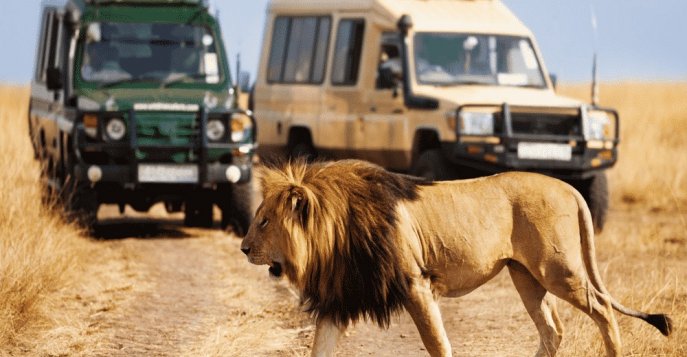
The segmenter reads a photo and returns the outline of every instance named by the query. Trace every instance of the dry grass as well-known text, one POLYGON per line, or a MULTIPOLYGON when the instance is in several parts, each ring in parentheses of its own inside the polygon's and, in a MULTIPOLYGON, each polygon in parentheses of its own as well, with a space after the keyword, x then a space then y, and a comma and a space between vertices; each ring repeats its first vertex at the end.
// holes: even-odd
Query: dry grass
MULTIPOLYGON (((642 322, 616 314, 620 324, 626 355, 641 356, 686 356, 687 352, 687 157, 687 140, 682 138, 687 131, 687 84, 614 83, 601 86, 602 104, 619 109, 621 117, 621 145, 619 162, 609 173, 612 198, 612 215, 604 233, 597 238, 597 251, 605 282, 612 294, 626 305, 648 311, 670 313, 675 325, 674 335, 667 339, 642 322)), ((26 126, 28 91, 25 87, 0 87, 0 252, 0 356, 7 345, 26 345, 12 351, 37 351, 32 346, 39 345, 40 354, 53 355, 61 348, 51 346, 56 343, 64 345, 67 352, 80 333, 79 322, 64 314, 54 292, 63 288, 73 274, 94 264, 82 256, 91 249, 75 228, 64 224, 53 211, 45 209, 40 203, 39 167, 33 159, 26 126), (76 326, 73 331, 63 331, 70 326, 76 326)), ((247 316, 230 316, 231 320, 218 326, 201 344, 204 348, 192 351, 191 355, 240 355, 246 346, 258 345, 269 339, 282 341, 311 333, 307 331, 274 328, 282 318, 256 309, 258 324, 247 316)), ((587 316, 560 302, 561 312, 567 326, 561 352, 562 356, 597 356, 603 354, 598 330, 587 316)), ((560 93, 587 100, 589 91, 586 85, 562 85, 560 93)), ((306 353, 307 345, 295 341, 292 348, 285 346, 294 356, 306 353)), ((235 279, 250 279, 239 275, 235 279)))
MULTIPOLYGON (((604 233, 596 239, 597 251, 607 286, 613 295, 624 304, 647 311, 668 313, 674 321, 674 334, 667 339, 643 322, 616 314, 620 325, 625 354, 635 356, 686 356, 687 352, 687 157, 687 140, 683 139, 687 131, 687 83, 607 83, 601 86, 601 104, 618 109, 621 119, 621 144, 618 164, 608 172, 611 192, 611 208, 615 213, 604 233)), ((567 356, 592 356, 604 354, 596 326, 583 314, 564 309, 566 317, 572 320, 575 327, 566 331, 562 353, 567 356)), ((567 85, 560 88, 559 93, 589 101, 589 85, 567 85)))
POLYGON ((27 342, 33 332, 55 327, 63 317, 53 308, 56 301, 51 299, 52 293, 63 287, 79 253, 78 247, 84 242, 75 228, 63 223, 55 213, 41 204, 41 191, 39 181, 39 166, 33 159, 33 154, 28 137, 27 125, 28 91, 27 87, 0 87, 0 231, 2 235, 0 239, 0 346, 27 342))
MULTIPOLYGON (((687 209, 687 154, 687 140, 683 137, 687 132, 687 83, 642 83, 633 82, 601 85, 601 105, 616 108, 619 112, 621 120, 621 141, 618 164, 610 172, 611 190, 616 203, 635 203, 658 210, 679 210, 683 211, 687 209)), ((559 93, 589 101, 589 85, 564 85, 559 88, 559 93)))

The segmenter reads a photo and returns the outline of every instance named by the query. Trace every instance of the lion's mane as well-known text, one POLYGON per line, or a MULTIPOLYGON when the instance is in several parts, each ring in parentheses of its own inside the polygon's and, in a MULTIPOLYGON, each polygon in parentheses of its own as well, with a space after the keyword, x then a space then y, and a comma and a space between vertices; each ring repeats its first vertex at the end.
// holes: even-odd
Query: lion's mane
MULTIPOLYGON (((302 301, 307 311, 318 317, 326 317, 343 326, 362 318, 371 320, 383 327, 388 326, 392 314, 401 308, 408 295, 411 278, 408 272, 404 271, 396 241, 398 219, 396 209, 400 200, 417 200, 420 181, 410 177, 388 172, 378 166, 363 161, 347 161, 307 164, 302 161, 284 163, 263 168, 260 174, 264 197, 277 197, 285 201, 296 193, 299 197, 297 217, 287 224, 290 249, 283 253, 288 257, 284 273, 301 291, 302 301)), ((286 208, 283 214, 289 216, 286 208)))

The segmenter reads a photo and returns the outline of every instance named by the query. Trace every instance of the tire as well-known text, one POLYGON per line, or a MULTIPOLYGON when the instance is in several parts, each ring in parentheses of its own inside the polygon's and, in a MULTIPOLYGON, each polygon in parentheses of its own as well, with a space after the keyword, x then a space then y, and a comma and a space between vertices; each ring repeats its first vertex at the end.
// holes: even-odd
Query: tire
POLYGON ((222 213, 221 225, 223 230, 231 230, 237 236, 241 238, 245 236, 252 221, 253 215, 253 205, 254 199, 252 182, 234 185, 227 189, 221 191, 220 195, 224 201, 220 206, 222 213))
POLYGON ((315 160, 317 156, 316 151, 312 144, 305 142, 299 142, 294 145, 290 147, 288 151, 288 155, 290 159, 297 159, 301 158, 306 160, 307 162, 311 162, 315 160))
POLYGON ((416 161, 412 166, 411 170, 411 174, 432 181, 448 180, 453 178, 451 164, 448 162, 439 149, 430 149, 432 150, 427 150, 421 153, 416 161))
POLYGON ((212 201, 208 195, 204 193, 198 192, 189 197, 184 204, 184 225, 191 227, 209 228, 213 226, 213 206, 212 201))
POLYGON ((609 202, 609 193, 606 173, 600 172, 591 177, 590 179, 583 181, 579 189, 588 205, 591 213, 594 226, 596 233, 600 233, 602 231, 606 221, 609 202))
POLYGON ((92 233, 97 222, 97 213, 99 206, 99 201, 96 189, 87 181, 76 181, 73 175, 76 162, 75 156, 68 151, 71 143, 68 139, 66 144, 60 135, 60 151, 61 163, 56 164, 52 175, 55 179, 54 183, 60 187, 62 201, 72 220, 90 233, 92 233))
POLYGON ((63 191, 63 200, 65 203, 65 208, 69 214, 69 219, 88 231, 92 231, 97 222, 97 213, 99 205, 96 190, 91 187, 89 183, 83 182, 77 182, 72 184, 68 184, 63 191))

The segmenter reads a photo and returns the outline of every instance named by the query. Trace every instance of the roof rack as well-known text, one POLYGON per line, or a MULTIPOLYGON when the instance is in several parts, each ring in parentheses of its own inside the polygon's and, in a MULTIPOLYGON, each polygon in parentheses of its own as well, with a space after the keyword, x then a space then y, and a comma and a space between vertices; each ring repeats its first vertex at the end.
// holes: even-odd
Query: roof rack
POLYGON ((201 6, 206 8, 210 5, 208 0, 85 0, 85 3, 91 5, 108 5, 119 4, 142 5, 164 5, 173 4, 190 5, 194 5, 201 6))

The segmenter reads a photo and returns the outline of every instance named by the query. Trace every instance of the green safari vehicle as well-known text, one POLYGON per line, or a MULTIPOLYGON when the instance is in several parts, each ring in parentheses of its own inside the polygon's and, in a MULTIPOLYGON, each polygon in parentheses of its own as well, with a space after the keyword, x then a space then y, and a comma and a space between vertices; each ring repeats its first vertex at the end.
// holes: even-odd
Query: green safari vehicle
POLYGON ((240 236, 244 234, 251 221, 251 191, 252 163, 255 147, 256 128, 252 112, 238 109, 218 21, 208 8, 207 2, 199 0, 69 0, 55 6, 44 6, 31 91, 29 126, 36 157, 41 162, 46 190, 59 197, 69 215, 89 228, 96 222, 99 204, 117 204, 122 212, 126 204, 138 211, 147 212, 153 204, 163 202, 168 212, 185 212, 185 225, 209 227, 213 225, 213 204, 222 211, 222 228, 230 227, 240 236))

